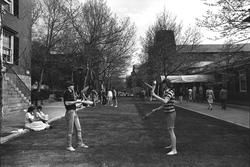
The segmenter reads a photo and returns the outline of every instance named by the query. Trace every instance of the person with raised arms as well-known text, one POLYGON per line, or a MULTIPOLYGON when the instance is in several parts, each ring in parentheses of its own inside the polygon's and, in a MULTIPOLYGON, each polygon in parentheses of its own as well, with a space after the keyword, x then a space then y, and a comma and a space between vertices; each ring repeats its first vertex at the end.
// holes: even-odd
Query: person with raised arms
MULTIPOLYGON (((172 88, 172 84, 170 80, 169 79, 165 79, 162 84, 163 84, 163 97, 161 97, 155 94, 155 86, 152 86, 151 93, 152 96, 162 103, 163 104, 159 107, 154 109, 149 113, 151 114, 162 109, 166 116, 166 121, 168 132, 170 136, 171 141, 171 145, 164 148, 171 148, 171 151, 166 154, 169 155, 175 155, 177 154, 176 143, 176 137, 174 131, 175 122, 176 116, 176 112, 174 104, 175 98, 175 94, 172 88)), ((145 117, 145 118, 149 116, 149 114, 148 113, 145 117)))

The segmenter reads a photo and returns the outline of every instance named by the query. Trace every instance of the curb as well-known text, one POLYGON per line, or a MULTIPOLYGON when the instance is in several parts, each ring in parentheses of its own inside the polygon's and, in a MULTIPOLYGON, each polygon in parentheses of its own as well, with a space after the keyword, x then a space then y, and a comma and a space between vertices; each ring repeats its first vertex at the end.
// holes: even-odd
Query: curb
POLYGON ((231 121, 220 118, 219 118, 215 116, 200 112, 197 112, 196 110, 188 108, 189 107, 185 107, 178 105, 175 104, 176 107, 177 105, 177 107, 185 109, 190 111, 204 115, 210 117, 220 120, 234 124, 242 127, 247 128, 249 129, 250 127, 244 125, 231 121))
MULTIPOLYGON (((16 138, 29 132, 31 131, 28 129, 24 129, 23 131, 14 133, 10 135, 4 137, 0 137, 0 144, 3 144, 7 142, 12 139, 16 138)), ((50 123, 54 121, 58 120, 64 117, 65 116, 59 116, 54 118, 53 118, 48 121, 48 123, 50 123)))

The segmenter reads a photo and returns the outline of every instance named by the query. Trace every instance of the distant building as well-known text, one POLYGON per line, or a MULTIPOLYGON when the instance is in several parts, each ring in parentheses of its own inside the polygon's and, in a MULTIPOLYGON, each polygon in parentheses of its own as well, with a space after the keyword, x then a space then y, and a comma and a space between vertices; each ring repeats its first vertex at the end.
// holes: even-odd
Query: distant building
POLYGON ((31 67, 31 0, 1 0, 5 2, 3 7, 4 11, 4 14, 2 14, 2 18, 1 45, 0 50, 1 56, 3 63, 3 89, 2 93, 3 101, 3 110, 4 114, 12 112, 19 111, 27 107, 30 103, 31 77, 30 73, 31 67))
POLYGON ((222 85, 226 86, 228 90, 229 101, 236 103, 245 104, 249 104, 250 96, 250 44, 240 44, 238 45, 202 45, 198 46, 193 49, 190 49, 191 46, 184 47, 181 49, 181 53, 196 56, 199 61, 195 63, 191 66, 186 67, 182 70, 183 74, 189 75, 200 74, 206 74, 213 75, 216 81, 208 84, 213 86, 215 90, 215 94, 218 101, 218 94, 220 89, 222 85))

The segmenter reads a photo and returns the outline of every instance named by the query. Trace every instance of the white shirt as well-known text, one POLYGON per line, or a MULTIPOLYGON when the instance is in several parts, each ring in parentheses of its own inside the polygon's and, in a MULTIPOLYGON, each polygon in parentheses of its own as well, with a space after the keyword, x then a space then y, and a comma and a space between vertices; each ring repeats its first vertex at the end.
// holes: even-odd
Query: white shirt
POLYGON ((107 96, 109 97, 113 97, 112 91, 109 90, 107 96))

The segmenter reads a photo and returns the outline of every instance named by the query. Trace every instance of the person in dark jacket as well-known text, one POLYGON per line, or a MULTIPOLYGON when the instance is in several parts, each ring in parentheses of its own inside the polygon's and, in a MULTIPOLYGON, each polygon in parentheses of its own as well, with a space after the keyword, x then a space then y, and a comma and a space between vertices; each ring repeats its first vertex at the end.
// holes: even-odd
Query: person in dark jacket
POLYGON ((228 96, 227 89, 226 90, 225 86, 223 86, 220 91, 219 96, 221 101, 221 105, 222 109, 226 109, 227 105, 227 100, 228 96))

